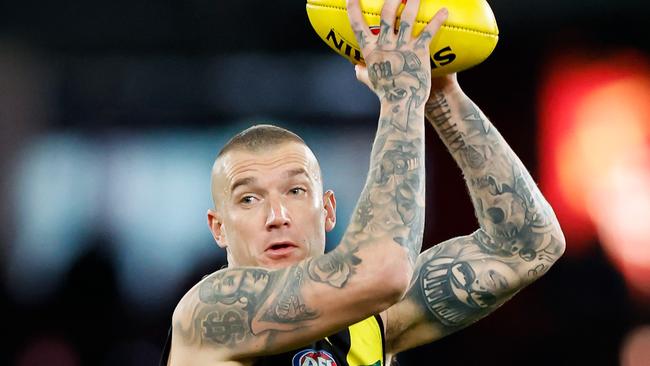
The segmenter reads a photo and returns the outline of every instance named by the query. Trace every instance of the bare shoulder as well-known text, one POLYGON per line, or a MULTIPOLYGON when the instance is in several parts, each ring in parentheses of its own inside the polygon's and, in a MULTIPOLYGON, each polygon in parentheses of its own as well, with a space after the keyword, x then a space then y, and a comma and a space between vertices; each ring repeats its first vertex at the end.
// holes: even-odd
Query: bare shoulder
MULTIPOLYGON (((205 277, 184 295, 176 307, 173 317, 172 353, 171 358, 184 359, 183 350, 191 353, 194 359, 201 354, 208 354, 210 358, 225 361, 231 360, 233 347, 255 340, 252 319, 261 305, 267 298, 273 283, 280 274, 259 268, 237 268, 221 270, 205 277)), ((257 336, 257 343, 264 340, 257 336)), ((264 346, 251 344, 253 348, 264 346)))

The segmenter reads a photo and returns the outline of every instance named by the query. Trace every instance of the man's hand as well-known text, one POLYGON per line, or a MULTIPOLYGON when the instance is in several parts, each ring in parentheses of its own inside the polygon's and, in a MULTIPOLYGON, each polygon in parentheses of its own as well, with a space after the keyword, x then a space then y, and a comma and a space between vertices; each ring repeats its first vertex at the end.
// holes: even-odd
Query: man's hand
MULTIPOLYGON (((460 90, 460 86, 458 83, 458 78, 456 73, 453 73, 442 76, 438 76, 431 78, 431 92, 440 91, 446 93, 455 91, 460 90)), ((358 80, 372 90, 372 84, 368 75, 368 69, 366 65, 358 64, 353 66, 358 80)), ((428 97, 431 99, 431 96, 428 97)))
MULTIPOLYGON (((431 80, 431 95, 438 91, 445 93, 451 93, 455 91, 460 91, 460 86, 458 82, 456 73, 452 73, 446 75, 434 77, 431 80)), ((368 70, 366 66, 362 64, 355 65, 356 78, 362 83, 372 90, 374 89, 368 75, 368 70)), ((432 99, 430 94, 429 99, 432 99)))
POLYGON ((447 17, 447 9, 440 9, 417 38, 412 36, 412 30, 419 8, 420 0, 409 0, 402 13, 399 26, 396 30, 396 16, 401 0, 387 0, 382 10, 380 25, 380 34, 376 37, 370 32, 369 28, 362 15, 359 0, 349 0, 347 5, 349 18, 367 66, 357 65, 357 77, 376 93, 382 102, 397 103, 403 107, 408 107, 413 100, 419 105, 428 98, 431 84, 431 72, 429 62, 429 45, 433 37, 447 17), (410 102, 401 103, 402 99, 410 102))

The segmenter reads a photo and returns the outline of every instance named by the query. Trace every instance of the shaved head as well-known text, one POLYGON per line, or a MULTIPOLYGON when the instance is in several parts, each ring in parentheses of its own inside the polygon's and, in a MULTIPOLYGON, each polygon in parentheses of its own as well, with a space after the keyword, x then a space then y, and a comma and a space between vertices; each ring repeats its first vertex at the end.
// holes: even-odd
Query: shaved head
POLYGON ((255 152, 274 146, 292 141, 302 144, 306 146, 304 140, 294 133, 284 128, 266 124, 259 124, 251 127, 239 133, 229 140, 221 150, 217 156, 217 160, 223 155, 232 150, 239 149, 255 152))
POLYGON ((235 152, 257 154, 263 158, 267 153, 287 144, 291 143, 301 145, 307 150, 307 155, 314 158, 312 165, 316 168, 313 174, 315 179, 321 184, 320 188, 322 189, 322 184, 320 167, 315 157, 303 139, 294 133, 286 129, 277 126, 265 124, 262 124, 253 126, 242 131, 229 140, 219 152, 213 165, 212 174, 212 196, 215 209, 219 210, 219 202, 223 202, 223 193, 237 187, 228 187, 224 185, 224 162, 231 153, 235 152))

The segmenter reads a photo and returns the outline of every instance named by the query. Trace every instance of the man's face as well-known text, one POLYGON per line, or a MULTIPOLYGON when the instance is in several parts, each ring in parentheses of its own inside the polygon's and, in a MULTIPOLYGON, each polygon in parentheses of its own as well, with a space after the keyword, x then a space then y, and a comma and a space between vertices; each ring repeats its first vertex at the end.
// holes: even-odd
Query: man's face
POLYGON ((520 281, 518 275, 507 265, 499 261, 487 259, 482 260, 464 261, 455 263, 451 268, 451 280, 452 288, 457 298, 469 306, 477 308, 484 308, 495 304, 496 299, 507 293, 518 286, 520 281))
POLYGON ((325 232, 333 229, 335 222, 335 203, 333 193, 329 191, 323 195, 318 163, 310 150, 303 144, 289 142, 258 152, 236 149, 230 151, 220 158, 213 171, 213 194, 217 206, 216 211, 209 212, 208 217, 210 228, 220 246, 227 247, 229 266, 259 266, 272 269, 286 267, 308 257, 323 254, 325 245, 325 232))

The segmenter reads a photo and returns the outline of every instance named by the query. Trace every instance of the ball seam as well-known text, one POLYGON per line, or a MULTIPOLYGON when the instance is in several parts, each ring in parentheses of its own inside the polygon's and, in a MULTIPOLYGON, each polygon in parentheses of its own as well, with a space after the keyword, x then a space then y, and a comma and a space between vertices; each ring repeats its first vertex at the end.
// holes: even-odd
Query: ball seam
MULTIPOLYGON (((442 24, 442 27, 445 28, 460 30, 472 33, 476 33, 484 36, 493 37, 493 38, 498 37, 498 34, 482 31, 470 28, 453 25, 442 24)), ((331 8, 333 9, 342 10, 347 12, 347 8, 330 5, 314 4, 307 4, 313 7, 331 8)), ((378 16, 382 15, 372 12, 366 11, 362 11, 363 14, 378 16)), ((420 23, 425 25, 428 24, 427 22, 416 20, 416 23, 420 23)))

